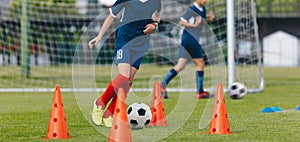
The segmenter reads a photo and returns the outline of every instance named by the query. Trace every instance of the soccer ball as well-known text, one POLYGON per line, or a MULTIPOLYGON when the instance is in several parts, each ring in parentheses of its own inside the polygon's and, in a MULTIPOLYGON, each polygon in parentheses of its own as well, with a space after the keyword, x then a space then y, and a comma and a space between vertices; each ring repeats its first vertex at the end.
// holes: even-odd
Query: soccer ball
POLYGON ((128 107, 127 112, 128 120, 131 127, 131 128, 136 129, 141 129, 147 126, 150 122, 152 118, 151 110, 150 109, 146 104, 138 102, 132 104, 128 107))
POLYGON ((230 97, 233 99, 241 99, 245 94, 246 96, 247 90, 247 88, 242 83, 236 82, 232 84, 229 89, 229 93, 228 91, 230 97))

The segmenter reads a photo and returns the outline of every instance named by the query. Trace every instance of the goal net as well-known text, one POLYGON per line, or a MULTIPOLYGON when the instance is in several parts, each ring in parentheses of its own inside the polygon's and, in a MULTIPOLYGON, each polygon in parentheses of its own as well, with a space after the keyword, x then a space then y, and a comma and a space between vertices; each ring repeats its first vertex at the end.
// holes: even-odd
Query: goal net
MULTIPOLYGON (((117 71, 113 58, 114 40, 113 32, 115 31, 117 19, 105 36, 105 40, 101 41, 97 47, 93 49, 88 49, 87 45, 89 40, 96 36, 104 21, 108 13, 106 6, 98 3, 98 1, 80 1, 76 0, 60 1, 54 1, 42 0, 38 1, 30 0, 22 0, 18 1, 9 1, 1 2, 0 11, 0 91, 14 92, 23 91, 29 91, 52 92, 55 85, 59 84, 63 91, 74 91, 78 90, 87 91, 91 90, 103 91, 110 80, 116 75, 117 71)), ((133 89, 136 91, 151 91, 151 85, 154 80, 161 80, 168 71, 177 62, 178 50, 180 46, 180 39, 182 28, 178 24, 179 19, 188 7, 192 4, 192 0, 184 0, 172 1, 164 0, 162 7, 162 21, 159 28, 159 31, 151 35, 151 47, 143 58, 142 64, 140 70, 135 77, 133 89)), ((236 81, 244 83, 253 92, 262 90, 263 77, 261 62, 261 49, 259 45, 256 21, 255 4, 252 0, 235 0, 235 32, 236 44, 235 49, 236 77, 236 81)), ((226 16, 226 2, 223 0, 216 0, 208 2, 206 7, 208 11, 213 10, 217 18, 211 23, 202 31, 201 44, 203 44, 205 55, 205 88, 210 89, 217 86, 217 82, 222 82, 224 86, 228 86, 226 66, 227 59, 226 16)), ((195 91, 195 68, 192 61, 182 73, 172 80, 168 86, 169 91, 179 92, 182 91, 195 91)))

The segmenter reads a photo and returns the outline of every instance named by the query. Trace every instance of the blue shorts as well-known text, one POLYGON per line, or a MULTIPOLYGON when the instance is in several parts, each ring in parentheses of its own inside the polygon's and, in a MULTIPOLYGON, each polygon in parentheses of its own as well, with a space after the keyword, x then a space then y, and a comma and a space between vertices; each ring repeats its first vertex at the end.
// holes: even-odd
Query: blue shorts
POLYGON ((144 52, 137 52, 128 48, 124 47, 120 49, 116 49, 116 47, 114 51, 115 56, 115 58, 114 56, 115 62, 116 64, 123 63, 127 63, 136 68, 137 69, 139 69, 142 59, 143 55, 144 57, 144 52))
POLYGON ((133 33, 131 36, 129 31, 126 31, 126 29, 121 28, 116 31, 116 38, 115 43, 114 56, 115 62, 116 64, 123 63, 127 63, 136 68, 137 69, 139 69, 142 59, 142 58, 147 50, 149 49, 150 43, 150 37, 149 35, 145 35, 137 34, 133 33))
POLYGON ((198 41, 194 40, 190 40, 187 42, 186 43, 183 39, 182 42, 181 46, 182 44, 182 46, 179 51, 179 58, 188 58, 186 59, 190 58, 190 57, 194 59, 195 58, 203 58, 203 51, 202 47, 198 41))

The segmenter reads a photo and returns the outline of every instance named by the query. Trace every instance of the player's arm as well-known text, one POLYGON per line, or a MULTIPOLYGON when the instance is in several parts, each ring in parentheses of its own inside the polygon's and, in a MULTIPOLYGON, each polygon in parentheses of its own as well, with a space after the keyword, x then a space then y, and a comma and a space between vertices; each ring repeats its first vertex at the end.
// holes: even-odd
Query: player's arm
POLYGON ((189 8, 184 15, 180 18, 179 25, 189 28, 194 28, 198 26, 201 22, 202 20, 201 16, 195 16, 197 15, 193 10, 189 8), (196 17, 195 20, 190 21, 189 19, 194 18, 192 17, 196 17))
POLYGON ((158 25, 161 19, 160 13, 158 12, 160 12, 160 8, 154 13, 152 18, 153 22, 146 25, 145 30, 143 31, 145 35, 151 34, 157 30, 158 29, 158 25))
POLYGON ((105 20, 100 30, 98 35, 93 39, 89 42, 89 48, 93 48, 93 46, 98 44, 98 43, 102 38, 105 33, 109 28, 114 20, 117 16, 116 16, 123 8, 126 3, 124 2, 126 1, 118 0, 117 0, 114 5, 110 8, 109 9, 110 13, 105 20))
POLYGON ((114 19, 113 15, 109 14, 103 24, 100 30, 98 35, 93 39, 89 42, 89 48, 93 48, 93 46, 98 44, 98 43, 102 38, 105 33, 108 29, 114 20, 114 19))
POLYGON ((190 23, 185 19, 182 17, 179 22, 179 25, 186 27, 196 28, 194 27, 196 27, 201 23, 202 19, 199 15, 196 19, 197 20, 193 23, 190 23))
POLYGON ((206 23, 210 23, 211 22, 215 19, 215 15, 213 11, 210 11, 209 14, 208 18, 206 18, 206 23))

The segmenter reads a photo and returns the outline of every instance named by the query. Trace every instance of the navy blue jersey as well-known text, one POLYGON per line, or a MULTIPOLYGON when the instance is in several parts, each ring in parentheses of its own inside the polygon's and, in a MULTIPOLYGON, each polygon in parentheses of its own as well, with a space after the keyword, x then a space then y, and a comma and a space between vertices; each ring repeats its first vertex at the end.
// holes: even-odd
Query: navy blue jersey
MULTIPOLYGON (((196 17, 202 16, 202 20, 201 23, 206 21, 206 8, 204 6, 200 7, 196 4, 198 3, 194 3, 193 6, 189 7, 189 8, 186 12, 181 18, 181 20, 189 23, 194 24, 196 21, 196 17)), ((182 37, 183 37, 183 40, 187 40, 191 39, 191 36, 194 37, 194 40, 199 41, 200 35, 201 25, 200 23, 198 26, 199 27, 194 28, 190 27, 185 27, 182 37)), ((189 41, 185 41, 183 42, 187 42, 189 41)))
POLYGON ((138 69, 140 65, 142 58, 144 54, 148 49, 150 45, 150 35, 144 35, 143 31, 147 24, 153 23, 152 17, 155 12, 159 13, 161 9, 161 0, 117 0, 115 4, 110 8, 110 12, 112 16, 116 17, 117 13, 121 13, 120 22, 115 33, 115 60, 116 64, 123 63, 127 63, 133 66, 138 69))
POLYGON ((203 58, 203 51, 202 47, 199 42, 200 38, 201 23, 206 21, 206 10, 204 6, 200 7, 199 7, 197 3, 194 3, 194 5, 190 7, 189 8, 186 12, 181 18, 181 20, 187 22, 191 24, 193 24, 196 22, 196 18, 200 16, 202 17, 202 20, 200 24, 196 27, 185 27, 184 31, 183 32, 181 40, 181 45, 185 48, 180 48, 179 55, 179 57, 185 58, 189 58, 187 57, 190 56, 194 59, 195 58, 203 58), (186 54, 188 53, 189 55, 186 54))
MULTIPOLYGON (((115 4, 110 9, 111 15, 116 16, 120 11, 122 15, 121 14, 120 22, 117 29, 116 36, 116 44, 117 48, 120 48, 126 44, 133 39, 139 36, 144 36, 144 35, 143 31, 146 25, 151 23, 153 22, 152 17, 153 13, 158 12, 160 12, 161 8, 161 0, 117 0, 115 4)), ((141 47, 139 48, 133 49, 136 50, 145 51, 146 49, 141 47)))
POLYGON ((152 16, 155 11, 159 13, 161 9, 161 0, 117 0, 110 10, 112 15, 115 16, 120 12, 122 12, 122 14, 118 28, 122 28, 123 25, 128 26, 125 28, 129 31, 135 31, 139 33, 137 34, 143 34, 143 28, 148 24, 152 22, 152 16))

